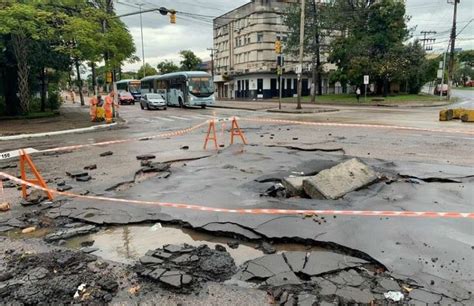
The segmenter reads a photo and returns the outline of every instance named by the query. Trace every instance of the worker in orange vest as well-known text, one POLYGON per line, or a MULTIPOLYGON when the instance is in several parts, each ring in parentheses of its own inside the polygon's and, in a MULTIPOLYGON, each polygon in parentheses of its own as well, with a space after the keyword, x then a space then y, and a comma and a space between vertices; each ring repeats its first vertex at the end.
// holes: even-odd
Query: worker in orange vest
POLYGON ((95 96, 94 96, 89 100, 90 108, 90 114, 91 122, 95 122, 97 118, 97 110, 98 98, 95 96))
POLYGON ((115 107, 119 108, 117 107, 119 106, 115 103, 114 98, 115 93, 112 91, 105 99, 104 110, 105 108, 105 113, 106 123, 111 123, 113 122, 114 112, 115 107))

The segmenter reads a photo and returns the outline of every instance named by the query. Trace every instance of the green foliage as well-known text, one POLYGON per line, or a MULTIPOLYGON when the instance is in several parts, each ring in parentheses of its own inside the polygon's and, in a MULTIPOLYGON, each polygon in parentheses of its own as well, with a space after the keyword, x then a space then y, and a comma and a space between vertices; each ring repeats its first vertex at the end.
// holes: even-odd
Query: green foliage
POLYGON ((458 53, 457 57, 459 62, 464 63, 472 68, 474 68, 474 50, 465 50, 467 51, 462 51, 458 53))
POLYGON ((182 71, 191 71, 198 70, 200 65, 203 61, 198 57, 192 51, 188 50, 181 50, 180 54, 182 58, 181 63, 180 61, 182 71))
POLYGON ((165 74, 179 71, 180 69, 178 66, 171 61, 170 60, 166 60, 159 63, 158 62, 157 68, 160 73, 161 74, 165 74))
POLYGON ((143 71, 144 72, 145 70, 145 76, 149 76, 158 74, 156 69, 151 66, 150 64, 146 63, 145 66, 143 66, 139 69, 137 73, 137 77, 142 78, 144 75, 143 71))
MULTIPOLYGON (((132 37, 124 24, 117 18, 110 18, 114 16, 106 6, 106 1, 100 0, 25 0, 19 1, 5 0, 0 2, 0 36, 8 37, 12 42, 16 63, 14 63, 18 68, 18 77, 20 105, 23 112, 29 111, 30 98, 28 89, 38 87, 27 82, 35 81, 39 73, 44 68, 51 68, 59 72, 70 71, 72 62, 82 63, 86 61, 99 62, 107 57, 106 70, 117 69, 124 61, 137 59, 133 55, 135 48, 132 37)), ((0 63, 4 56, 5 48, 0 45, 0 63)), ((59 73, 55 76, 68 76, 66 74, 59 73)), ((54 81, 64 83, 61 79, 54 81)), ((59 104, 53 100, 52 104, 59 104)), ((10 99, 9 105, 14 102, 10 99)), ((0 71, 0 76, 4 75, 0 71)))
POLYGON ((63 103, 60 93, 59 86, 56 84, 52 85, 50 85, 48 89, 48 105, 49 107, 52 111, 57 110, 59 109, 61 104, 63 103))

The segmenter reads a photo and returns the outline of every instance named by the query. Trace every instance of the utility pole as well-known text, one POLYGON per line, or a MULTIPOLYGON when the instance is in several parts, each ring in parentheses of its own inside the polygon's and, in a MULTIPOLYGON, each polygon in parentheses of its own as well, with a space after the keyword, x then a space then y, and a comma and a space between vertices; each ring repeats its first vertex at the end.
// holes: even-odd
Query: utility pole
POLYGON ((145 59, 144 42, 143 31, 142 14, 142 8, 143 4, 141 3, 139 4, 140 14, 140 20, 141 38, 142 56, 143 74, 143 78, 147 77, 146 76, 146 71, 145 66, 146 64, 145 59))
POLYGON ((300 28, 300 36, 299 57, 298 78, 297 100, 297 109, 302 109, 301 105, 302 83, 302 72, 303 68, 304 46, 304 42, 305 10, 305 0, 301 0, 301 7, 300 28))
MULTIPOLYGON (((457 6, 457 4, 461 1, 459 0, 454 0, 454 5, 453 22, 451 34, 451 39, 450 37, 451 43, 450 60, 449 64, 448 77, 449 81, 448 82, 448 88, 447 99, 449 100, 451 96, 451 88, 453 84, 454 74, 454 63, 456 31, 457 6)), ((448 0, 448 3, 451 3, 450 0, 448 0)))
POLYGON ((435 42, 437 40, 433 38, 427 38, 428 35, 433 35, 438 33, 435 31, 422 31, 420 32, 423 36, 423 39, 419 39, 422 41, 422 46, 425 51, 430 51, 433 49, 431 44, 435 42))
POLYGON ((319 4, 319 0, 313 0, 313 23, 314 21, 313 27, 316 31, 314 41, 315 54, 313 55, 312 83, 313 91, 311 99, 311 102, 314 103, 316 102, 316 95, 321 95, 322 93, 321 65, 320 54, 320 40, 319 23, 317 11, 317 1, 319 4))
POLYGON ((213 48, 207 48, 208 51, 211 51, 211 72, 213 82, 214 80, 214 74, 215 76, 214 67, 214 54, 215 50, 217 53, 217 50, 213 48))

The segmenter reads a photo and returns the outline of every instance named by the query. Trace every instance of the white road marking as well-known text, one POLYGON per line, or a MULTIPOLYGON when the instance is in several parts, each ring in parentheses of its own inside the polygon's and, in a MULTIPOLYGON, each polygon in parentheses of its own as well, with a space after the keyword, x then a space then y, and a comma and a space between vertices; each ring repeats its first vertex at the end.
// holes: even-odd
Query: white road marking
POLYGON ((153 119, 157 120, 161 120, 170 122, 174 122, 175 120, 169 118, 163 117, 156 117, 153 119))
POLYGON ((174 116, 169 116, 167 117, 172 118, 180 120, 191 121, 191 119, 182 117, 174 116))

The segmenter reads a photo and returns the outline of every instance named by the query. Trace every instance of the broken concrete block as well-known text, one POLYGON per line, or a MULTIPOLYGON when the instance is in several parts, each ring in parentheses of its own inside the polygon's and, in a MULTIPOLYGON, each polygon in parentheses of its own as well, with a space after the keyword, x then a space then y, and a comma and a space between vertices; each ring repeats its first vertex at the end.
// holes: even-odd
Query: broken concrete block
POLYGON ((303 189, 304 191, 310 198, 315 199, 323 199, 325 198, 319 191, 316 186, 316 183, 317 185, 314 175, 313 177, 309 177, 303 180, 303 189))
POLYGON ((322 171, 312 178, 304 180, 303 186, 306 193, 313 198, 313 196, 317 196, 316 190, 318 192, 326 198, 334 200, 342 197, 348 193, 359 189, 372 183, 377 180, 377 174, 368 166, 356 159, 352 159, 326 170, 322 171))
POLYGON ((441 110, 439 114, 439 121, 449 121, 453 119, 453 111, 452 109, 449 109, 445 110, 441 110))
POLYGON ((282 180, 282 183, 284 187, 285 187, 287 191, 287 195, 291 197, 297 196, 301 196, 304 194, 303 181, 308 177, 287 177, 282 180))

